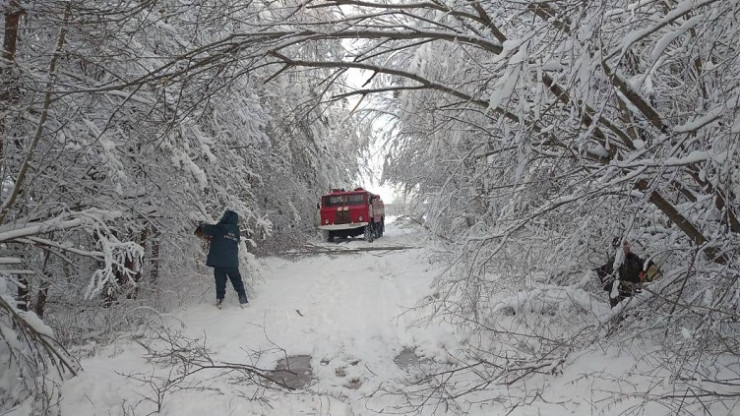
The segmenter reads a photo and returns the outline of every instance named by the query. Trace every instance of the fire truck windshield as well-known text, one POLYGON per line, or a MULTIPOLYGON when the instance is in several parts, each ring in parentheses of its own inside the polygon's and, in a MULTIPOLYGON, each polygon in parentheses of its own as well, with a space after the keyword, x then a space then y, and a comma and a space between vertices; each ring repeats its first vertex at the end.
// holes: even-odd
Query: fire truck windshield
POLYGON ((356 205, 364 203, 364 194, 351 194, 347 195, 333 195, 325 196, 322 204, 326 207, 330 207, 346 205, 356 205))

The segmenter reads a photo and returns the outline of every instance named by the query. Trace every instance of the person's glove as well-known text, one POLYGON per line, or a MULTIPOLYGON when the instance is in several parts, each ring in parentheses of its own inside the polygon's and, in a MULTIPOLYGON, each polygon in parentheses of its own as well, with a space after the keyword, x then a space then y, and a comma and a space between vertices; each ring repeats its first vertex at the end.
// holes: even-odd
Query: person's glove
POLYGON ((198 237, 203 239, 207 241, 210 241, 210 236, 203 232, 202 227, 201 229, 200 224, 193 233, 198 237))

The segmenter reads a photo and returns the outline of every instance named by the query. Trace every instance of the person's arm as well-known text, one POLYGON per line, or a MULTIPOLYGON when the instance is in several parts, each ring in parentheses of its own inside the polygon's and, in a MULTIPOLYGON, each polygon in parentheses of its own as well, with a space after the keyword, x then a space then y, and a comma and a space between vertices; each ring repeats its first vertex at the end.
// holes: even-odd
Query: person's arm
POLYGON ((218 225, 211 224, 205 223, 201 223, 199 226, 199 230, 204 234, 210 237, 214 236, 219 233, 219 229, 218 225))
POLYGON ((200 227, 200 225, 197 226, 193 234, 197 236, 197 237, 204 238, 206 238, 207 237, 200 227))

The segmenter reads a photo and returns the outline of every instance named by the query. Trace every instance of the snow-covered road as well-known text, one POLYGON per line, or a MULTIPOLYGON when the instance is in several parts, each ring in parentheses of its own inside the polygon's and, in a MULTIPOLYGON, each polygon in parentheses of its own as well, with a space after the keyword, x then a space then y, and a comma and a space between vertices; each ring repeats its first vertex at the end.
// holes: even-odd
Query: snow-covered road
MULTIPOLYGON (((528 364, 535 367, 546 365, 555 370, 537 371, 515 384, 506 382, 508 375, 528 370, 504 370, 498 375, 479 370, 503 368, 476 366, 476 351, 485 358, 510 348, 539 348, 540 337, 521 337, 524 321, 542 323, 556 335, 578 327, 578 321, 590 318, 595 312, 609 307, 598 301, 584 307, 585 292, 531 281, 532 290, 548 294, 529 302, 525 292, 513 294, 497 293, 496 301, 516 312, 498 314, 496 324, 513 326, 508 338, 501 333, 475 351, 476 332, 464 333, 443 322, 430 323, 415 308, 417 301, 430 293, 430 286, 442 266, 429 262, 424 233, 411 221, 388 224, 386 236, 370 244, 360 240, 336 244, 320 243, 317 248, 337 252, 293 255, 259 260, 259 276, 252 280, 251 305, 246 311, 239 308, 233 291, 227 292, 227 306, 219 311, 211 300, 182 308, 170 314, 153 316, 149 329, 95 350, 95 355, 82 361, 84 371, 61 387, 61 416, 139 416, 156 414, 170 416, 276 415, 281 416, 308 415, 347 416, 389 414, 450 416, 454 415, 481 416, 495 414, 528 415, 619 414, 667 414, 658 401, 644 402, 645 394, 671 393, 674 387, 666 370, 653 368, 655 344, 634 338, 628 345, 603 341, 587 345, 550 364, 549 357, 528 364), (362 251, 357 248, 414 246, 403 250, 362 251), (293 388, 283 388, 268 380, 275 380, 293 388), (543 309, 544 301, 551 302, 551 309, 543 309)), ((26 416, 33 413, 29 402, 14 409, 8 416, 26 416)), ((720 408, 715 414, 737 414, 734 408, 720 408)), ((728 366, 736 364, 736 357, 729 357, 728 366)))
MULTIPOLYGON (((240 373, 227 369, 209 368, 178 378, 187 368, 175 359, 146 363, 144 348, 130 341, 122 341, 109 348, 108 352, 83 362, 86 371, 64 386, 64 415, 144 415, 156 410, 162 415, 287 415, 308 414, 359 415, 385 411, 403 404, 403 398, 396 394, 430 357, 444 356, 455 331, 450 327, 414 325, 420 319, 414 308, 418 299, 426 294, 436 271, 424 258, 422 248, 414 249, 295 256, 291 258, 269 258, 262 261, 249 308, 241 311, 232 291, 227 292, 227 305, 222 311, 207 303, 184 308, 167 319, 168 337, 179 345, 202 345, 210 352, 208 356, 216 364, 228 363, 252 366, 258 369, 273 370, 284 357, 297 357, 309 360, 311 377, 306 385, 294 391, 255 386, 240 373)), ((423 234, 410 222, 388 223, 386 236, 372 243, 356 240, 320 246, 333 250, 405 246, 422 247, 423 234)), ((160 353, 173 348, 162 341, 147 338, 138 340, 160 353)))

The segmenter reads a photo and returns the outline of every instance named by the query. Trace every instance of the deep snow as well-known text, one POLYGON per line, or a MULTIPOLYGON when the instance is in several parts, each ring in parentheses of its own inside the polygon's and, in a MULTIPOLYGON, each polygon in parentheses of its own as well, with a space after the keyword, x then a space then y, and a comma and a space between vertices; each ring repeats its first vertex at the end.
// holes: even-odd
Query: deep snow
MULTIPOLYGON (((457 413, 433 399, 416 408, 418 401, 408 402, 406 392, 428 393, 428 383, 413 384, 439 364, 447 364, 461 356, 472 335, 443 322, 431 321, 416 309, 417 301, 430 293, 430 286, 443 266, 431 262, 423 231, 410 220, 387 224, 386 236, 372 243, 356 240, 314 246, 318 250, 335 250, 329 253, 288 255, 260 260, 249 309, 240 309, 233 290, 228 287, 226 308, 219 310, 210 302, 186 307, 154 319, 145 335, 126 336, 81 363, 85 371, 62 386, 62 416, 128 416, 157 414, 171 416, 232 415, 354 415, 395 414, 453 415, 457 413), (290 372, 273 372, 288 357, 296 357, 290 372), (296 390, 277 387, 254 373, 283 381, 296 390), (301 359, 310 365, 310 377, 306 376, 301 359), (373 251, 355 251, 367 247, 373 251), (280 378, 295 373, 297 377, 280 378)), ((471 415, 525 415, 620 414, 631 409, 643 414, 669 414, 671 410, 652 403, 640 410, 643 392, 671 392, 672 384, 665 369, 650 369, 656 347, 637 339, 629 346, 616 347, 603 341, 574 352, 550 374, 535 375, 516 385, 493 384, 485 391, 460 398, 456 411, 471 415), (537 399, 513 405, 536 391, 540 393, 537 399)), ((560 297, 564 308, 580 308, 586 315, 605 315, 610 310, 604 301, 588 305, 589 299, 583 292, 537 283, 552 298, 560 297)), ((556 316, 552 330, 558 332, 574 324, 556 316)), ((472 376, 455 378, 462 388, 480 382, 472 376)), ((14 416, 24 416, 31 413, 29 402, 9 413, 14 416)), ((502 297, 501 305, 515 306, 523 296, 502 297)), ((732 407, 715 414, 734 414, 732 407)), ((534 320, 545 319, 533 310, 534 320)))
MULTIPOLYGON (((416 227, 389 224, 384 237, 370 244, 359 239, 318 246, 339 251, 335 254, 300 255, 260 260, 260 276, 247 310, 240 310, 233 289, 227 287, 226 305, 222 311, 207 303, 184 308, 163 318, 169 327, 188 339, 203 343, 211 352, 214 361, 252 365, 260 369, 274 369, 280 360, 288 356, 310 355, 314 380, 306 388, 295 391, 250 386, 232 371, 217 369, 206 370, 176 382, 162 395, 160 415, 225 415, 370 414, 402 403, 402 398, 394 396, 415 368, 427 362, 422 357, 442 355, 456 339, 453 327, 417 325, 420 317, 414 310, 416 300, 427 292, 436 270, 422 255, 424 240, 416 227), (341 254, 342 250, 409 246, 404 250, 356 252, 341 254)), ((155 389, 162 389, 173 367, 149 364, 142 358, 145 349, 128 339, 123 339, 98 356, 83 361, 84 372, 64 385, 63 415, 145 415, 157 409, 155 389)), ((153 346, 162 344, 142 337, 139 341, 153 346)))

